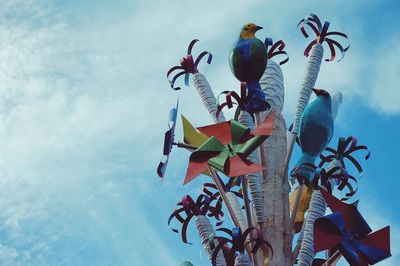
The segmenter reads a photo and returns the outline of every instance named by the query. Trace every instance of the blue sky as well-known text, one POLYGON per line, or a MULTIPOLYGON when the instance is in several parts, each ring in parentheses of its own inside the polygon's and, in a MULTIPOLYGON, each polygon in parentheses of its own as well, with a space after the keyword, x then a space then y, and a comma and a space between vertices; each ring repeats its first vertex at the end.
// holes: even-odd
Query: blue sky
MULTIPOLYGON (((399 207, 396 188, 400 115, 399 76, 400 6, 398 1, 302 1, 209 1, 94 1, 9 0, 0 2, 0 265, 177 265, 187 259, 198 265, 207 265, 200 257, 200 246, 194 233, 189 236, 194 245, 190 246, 182 244, 178 235, 171 232, 167 225, 167 219, 176 202, 187 193, 196 194, 205 176, 185 187, 181 186, 187 164, 188 152, 174 149, 165 182, 161 186, 155 170, 161 155, 163 132, 166 128, 167 112, 180 96, 180 110, 197 126, 212 123, 192 87, 175 92, 170 89, 165 76, 166 71, 182 57, 190 40, 196 38, 201 40, 196 50, 208 49, 214 54, 213 65, 201 67, 216 92, 237 88, 237 82, 230 72, 227 60, 229 49, 243 24, 252 21, 265 27, 258 36, 286 40, 290 61, 283 67, 286 95, 284 113, 287 123, 291 122, 306 59, 302 54, 307 43, 296 28, 297 21, 312 12, 332 22, 332 28, 349 34, 352 46, 341 63, 324 63, 316 85, 333 92, 341 91, 345 97, 336 122, 336 136, 356 135, 360 143, 368 145, 372 154, 365 166, 365 174, 359 185, 360 209, 374 230, 390 224, 392 228, 392 257, 381 265, 396 265, 400 264, 399 207)), ((177 129, 177 139, 182 137, 180 124, 177 129)))

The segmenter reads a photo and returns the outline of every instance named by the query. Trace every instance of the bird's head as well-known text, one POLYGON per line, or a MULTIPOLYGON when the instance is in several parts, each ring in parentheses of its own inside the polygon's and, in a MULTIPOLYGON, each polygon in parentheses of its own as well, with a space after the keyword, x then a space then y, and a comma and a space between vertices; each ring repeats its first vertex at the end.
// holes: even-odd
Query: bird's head
POLYGON ((313 91, 317 96, 321 96, 326 98, 330 98, 330 94, 326 91, 322 89, 319 89, 315 88, 311 90, 313 90, 313 91))
POLYGON ((255 33, 259 30, 263 28, 263 27, 257 25, 253 23, 247 23, 249 24, 245 24, 242 28, 240 36, 243 39, 248 39, 255 38, 255 33))

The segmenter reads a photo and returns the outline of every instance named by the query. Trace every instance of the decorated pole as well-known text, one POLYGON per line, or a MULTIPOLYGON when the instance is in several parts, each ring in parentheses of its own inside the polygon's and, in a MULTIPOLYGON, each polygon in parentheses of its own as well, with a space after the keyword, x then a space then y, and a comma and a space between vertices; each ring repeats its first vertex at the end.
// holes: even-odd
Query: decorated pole
MULTIPOLYGON (((322 167, 325 163, 329 163, 326 172, 333 171, 330 178, 330 182, 326 185, 324 183, 320 184, 321 188, 331 190, 338 183, 337 187, 340 191, 347 187, 349 191, 343 200, 347 200, 356 193, 356 189, 350 182, 357 184, 357 179, 347 172, 345 160, 348 160, 358 170, 360 177, 363 172, 361 165, 353 156, 353 152, 361 150, 368 151, 367 146, 357 145, 357 139, 350 137, 346 139, 340 137, 337 149, 328 148, 330 155, 326 156, 321 156, 322 160, 319 166, 322 167)), ((314 255, 314 222, 325 214, 327 204, 324 198, 321 194, 319 190, 315 190, 312 195, 310 206, 303 229, 303 236, 299 242, 300 248, 299 259, 299 265, 311 265, 314 255)), ((365 159, 369 159, 369 152, 366 153, 365 159)))
MULTIPOLYGON (((309 206, 307 206, 305 210, 309 209, 307 216, 304 223, 304 226, 298 240, 298 249, 296 247, 293 257, 296 258, 299 254, 298 264, 304 266, 308 265, 309 266, 311 265, 314 257, 313 248, 313 227, 315 220, 321 217, 325 214, 326 207, 326 203, 319 191, 315 189, 312 193, 309 206), (299 253, 297 255, 297 250, 299 253)), ((343 97, 341 93, 339 93, 332 95, 332 114, 334 120, 337 115, 343 97)), ((329 164, 326 170, 328 172, 332 169, 340 166, 340 162, 336 160, 332 160, 329 164)), ((340 174, 340 168, 339 168, 332 174, 340 174)))
MULTIPOLYGON (((339 36, 347 39, 347 35, 340 32, 328 32, 328 30, 330 23, 326 21, 323 25, 320 20, 315 14, 311 14, 306 18, 300 21, 298 25, 303 35, 307 38, 310 37, 305 29, 305 26, 309 26, 316 35, 318 37, 309 44, 305 50, 304 55, 308 57, 305 73, 298 100, 292 132, 291 131, 287 154, 285 158, 281 175, 286 177, 288 166, 293 149, 295 141, 299 133, 300 122, 304 109, 308 103, 317 78, 322 60, 324 51, 322 44, 323 42, 327 42, 331 55, 332 56, 324 61, 332 61, 336 58, 335 46, 342 54, 342 59, 344 55, 344 52, 348 50, 349 46, 344 48, 340 43, 332 39, 332 36, 339 36)), ((288 230, 290 233, 294 225, 294 221, 297 212, 297 208, 294 208, 291 215, 291 219, 288 230)), ((299 187, 299 193, 296 201, 299 201, 301 193, 302 187, 299 187)))
MULTIPOLYGON (((210 262, 212 261, 212 257, 215 246, 219 243, 215 240, 209 240, 210 236, 214 236, 215 234, 213 227, 206 215, 217 219, 219 225, 222 223, 221 219, 223 215, 221 208, 221 205, 217 200, 215 205, 212 205, 213 201, 211 198, 206 195, 200 195, 195 202, 189 195, 185 195, 177 205, 177 207, 170 216, 168 220, 168 224, 169 226, 174 218, 182 224, 181 234, 183 243, 190 244, 187 239, 187 232, 188 226, 193 217, 195 217, 195 223, 197 231, 210 262)), ((217 265, 225 266, 226 264, 222 254, 215 258, 217 265)), ((176 233, 180 232, 176 229, 171 227, 172 231, 176 233)))
MULTIPOLYGON (((288 61, 288 57, 284 51, 285 46, 283 41, 274 42, 268 51, 269 58, 266 70, 260 80, 260 84, 262 89, 266 95, 266 100, 275 116, 274 127, 272 135, 263 143, 262 150, 265 155, 263 162, 264 171, 262 181, 263 199, 264 197, 263 205, 265 214, 265 218, 262 227, 264 238, 269 240, 273 248, 274 254, 269 263, 270 266, 290 265, 291 248, 286 231, 288 226, 289 218, 289 207, 288 196, 290 189, 289 184, 286 178, 281 178, 280 174, 287 149, 286 136, 286 123, 281 113, 284 106, 284 83, 283 74, 280 66, 288 61), (277 55, 287 56, 276 63, 277 55)), ((263 111, 260 115, 262 118, 269 114, 263 111)))
POLYGON ((171 86, 174 90, 178 90, 182 89, 179 86, 175 87, 175 83, 178 78, 184 75, 185 79, 185 85, 189 86, 189 75, 192 73, 195 87, 205 107, 211 116, 215 123, 226 121, 222 113, 217 114, 217 104, 216 99, 212 90, 209 84, 204 75, 200 73, 198 69, 198 65, 204 56, 208 56, 207 63, 211 65, 212 59, 212 55, 209 51, 204 51, 194 60, 192 53, 193 46, 199 40, 195 39, 189 44, 186 57, 182 58, 180 62, 180 65, 172 67, 167 73, 168 78, 173 72, 179 71, 173 77, 170 81, 171 86))

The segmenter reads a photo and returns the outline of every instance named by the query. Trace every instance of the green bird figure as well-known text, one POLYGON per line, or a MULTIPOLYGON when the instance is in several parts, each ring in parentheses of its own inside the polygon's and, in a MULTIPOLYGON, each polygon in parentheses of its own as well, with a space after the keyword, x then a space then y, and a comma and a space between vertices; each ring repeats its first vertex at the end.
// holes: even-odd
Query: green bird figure
POLYGON ((250 23, 243 26, 238 39, 234 44, 231 51, 229 59, 231 71, 238 80, 246 83, 248 94, 248 98, 244 104, 246 111, 252 113, 266 110, 268 106, 265 100, 265 95, 260 86, 259 81, 266 68, 268 59, 267 54, 268 54, 266 45, 262 41, 255 37, 256 32, 263 28, 253 23, 250 23))

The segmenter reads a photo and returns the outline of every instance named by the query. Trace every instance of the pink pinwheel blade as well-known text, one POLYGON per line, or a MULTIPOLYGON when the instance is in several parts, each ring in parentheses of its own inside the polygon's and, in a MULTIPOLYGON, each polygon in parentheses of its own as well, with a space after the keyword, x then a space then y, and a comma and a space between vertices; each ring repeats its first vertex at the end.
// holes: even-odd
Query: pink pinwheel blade
POLYGON ((234 177, 248 174, 261 171, 263 170, 263 166, 255 164, 247 160, 243 160, 240 156, 235 156, 228 159, 225 166, 225 174, 230 177, 234 177))
POLYGON ((230 121, 226 122, 225 122, 207 126, 197 128, 199 131, 203 133, 209 137, 214 136, 223 144, 228 144, 232 142, 231 129, 231 125, 230 121))
POLYGON ((268 115, 264 120, 252 133, 252 135, 257 136, 262 136, 260 135, 267 136, 271 135, 273 131, 274 121, 275 114, 273 113, 272 113, 268 115))
POLYGON ((188 166, 186 175, 184 180, 183 185, 185 185, 191 181, 196 177, 205 171, 208 167, 208 164, 207 159, 204 161, 190 161, 188 166))

